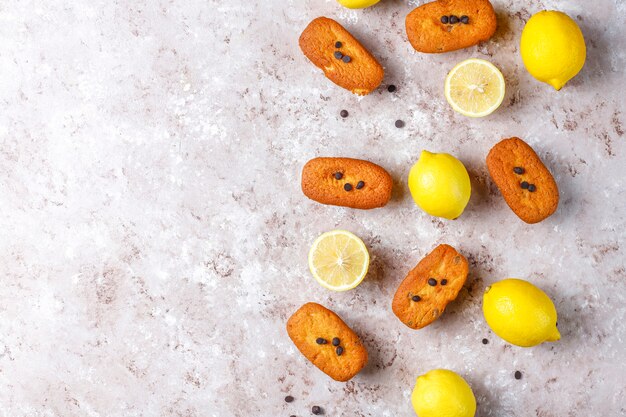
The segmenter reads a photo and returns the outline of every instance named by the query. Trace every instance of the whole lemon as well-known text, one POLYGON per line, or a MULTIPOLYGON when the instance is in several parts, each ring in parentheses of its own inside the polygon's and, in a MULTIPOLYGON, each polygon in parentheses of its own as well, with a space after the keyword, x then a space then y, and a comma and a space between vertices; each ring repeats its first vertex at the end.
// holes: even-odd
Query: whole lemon
POLYGON ((530 18, 526 24, 521 35, 520 50, 525 67, 532 76, 538 80, 546 83, 559 90, 582 69, 586 58, 586 48, 582 32, 574 20, 564 13, 557 11, 541 11, 530 18))
POLYGON ((381 0, 336 0, 343 6, 352 9, 357 9, 369 7, 379 2, 381 0))
POLYGON ((471 184, 467 170, 461 162, 451 155, 444 153, 433 153, 423 150, 418 160, 411 169, 408 178, 408 185, 415 203, 428 214, 449 219, 454 219, 460 216, 464 210, 469 200, 471 192, 471 184))
POLYGON ((435 369, 417 378, 416 384, 411 397, 411 401, 414 409, 419 417, 474 417, 476 410, 476 400, 471 388, 463 378, 454 372, 446 369, 435 369))
POLYGON ((487 287, 483 296, 483 313, 486 321, 495 334, 508 342, 521 347, 531 347, 546 341, 556 341, 560 339, 560 334, 556 326, 557 320, 557 314, 554 304, 542 290, 530 283, 523 280, 510 278, 498 282, 487 287))

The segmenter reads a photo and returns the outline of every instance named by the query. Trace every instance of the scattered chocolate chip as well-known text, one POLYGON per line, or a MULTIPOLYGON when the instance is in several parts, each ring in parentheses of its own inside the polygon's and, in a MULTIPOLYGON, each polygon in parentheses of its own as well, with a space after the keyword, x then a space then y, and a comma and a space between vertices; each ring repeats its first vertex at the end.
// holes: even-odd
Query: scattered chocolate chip
POLYGON ((404 127, 404 122, 401 120, 396 120, 395 125, 395 127, 400 128, 404 127))
POLYGON ((290 403, 294 401, 294 397, 290 395, 289 395, 284 398, 285 402, 290 403))
POLYGON ((338 337, 334 337, 332 340, 332 345, 335 346, 339 346, 340 343, 340 339, 338 337))
POLYGON ((520 167, 514 167, 513 170, 515 173, 520 175, 524 173, 525 172, 524 168, 520 167))
POLYGON ((488 339, 484 338, 482 340, 482 344, 486 345, 487 344, 489 343, 488 339))
POLYGON ((290 417, 297 417, 295 415, 291 415, 290 417))
POLYGON ((422 299, 421 298, 419 295, 415 295, 411 297, 412 301, 417 302, 418 302, 422 299))
POLYGON ((529 184, 528 187, 528 191, 531 192, 535 192, 537 188, 536 187, 534 184, 529 184))
POLYGON ((449 23, 454 24, 458 23, 459 22, 459 18, 457 16, 453 15, 451 15, 449 19, 449 23))
POLYGON ((436 286, 437 284, 437 283, 436 279, 432 278, 429 278, 428 280, 428 284, 431 286, 436 286))
POLYGON ((392 93, 396 91, 396 86, 394 85, 389 85, 387 89, 388 91, 388 92, 392 93))
POLYGON ((345 63, 349 63, 351 61, 351 57, 346 55, 344 57, 343 55, 342 61, 345 63))
POLYGON ((463 15, 462 17, 461 15, 460 21, 464 24, 468 24, 469 22, 469 17, 465 15, 463 15))
POLYGON ((335 51, 334 53, 334 57, 337 59, 341 59, 343 58, 343 54, 339 51, 335 51))
POLYGON ((323 338, 322 339, 321 337, 316 339, 316 343, 321 345, 323 344, 327 344, 327 340, 323 338))
POLYGON ((449 18, 446 14, 445 16, 442 16, 440 20, 442 22, 440 23, 447 24, 449 22, 449 18))
POLYGON ((340 115, 343 119, 344 118, 348 117, 349 114, 347 110, 342 110, 340 111, 340 115))
POLYGON ((446 285, 448 281, 446 280, 448 279, 442 279, 441 281, 441 285, 446 285))
POLYGON ((334 178, 337 180, 341 180, 343 178, 343 174, 341 172, 337 172, 334 174, 334 178))
POLYGON ((336 349, 336 354, 339 356, 341 356, 344 351, 344 348, 340 346, 339 345, 336 349))
POLYGON ((311 411, 314 415, 318 415, 322 413, 322 411, 321 407, 317 406, 313 406, 311 411))
POLYGON ((342 47, 342 43, 339 41, 338 40, 335 44, 336 49, 337 48, 341 48, 342 47))
POLYGON ((529 187, 529 183, 525 181, 524 181, 520 183, 521 188, 524 189, 528 189, 529 187))
POLYGON ((353 187, 350 183, 346 183, 345 185, 344 183, 344 190, 347 191, 351 191, 353 187))
POLYGON ((359 181, 356 186, 356 189, 362 189, 364 187, 364 183, 363 181, 359 181))
POLYGON ((520 380, 522 377, 522 373, 519 371, 515 371, 514 377, 516 378, 514 379, 520 380))

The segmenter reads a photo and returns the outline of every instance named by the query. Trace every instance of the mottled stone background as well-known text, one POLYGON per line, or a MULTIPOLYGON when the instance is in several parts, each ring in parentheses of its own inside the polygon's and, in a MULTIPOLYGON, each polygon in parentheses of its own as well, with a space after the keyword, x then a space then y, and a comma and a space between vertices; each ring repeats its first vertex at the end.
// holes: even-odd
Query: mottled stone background
POLYGON ((332 0, 278 0, 259 2, 236 0, 7 1, 0 3, 0 416, 213 416, 308 416, 312 405, 324 406, 327 416, 413 416, 409 398, 417 374, 442 366, 464 375, 477 393, 479 416, 625 416, 626 273, 624 259, 626 136, 626 2, 619 0, 580 1, 494 0, 500 26, 492 40, 479 46, 439 56, 414 53, 404 34, 404 16, 421 1, 385 0, 368 10, 348 11, 332 0), (484 160, 489 148, 501 138, 516 135, 529 141, 553 171, 562 193, 558 212, 543 223, 528 226, 513 216, 487 175, 484 160), (317 301, 335 310, 365 338, 371 362, 356 378, 346 384, 332 381, 300 357, 283 329, 286 319, 302 302, 317 301), (472 262, 467 286, 442 318, 424 330, 411 331, 393 316, 389 305, 397 284, 424 254, 443 241, 458 247, 472 262), (562 341, 529 349, 509 346, 490 332, 481 315, 481 292, 487 284, 506 277, 523 277, 542 287, 556 302, 562 341), (339 20, 379 57, 386 70, 384 85, 368 97, 358 98, 331 84, 300 53, 296 40, 308 21, 322 14, 339 20), (384 208, 367 212, 320 205, 307 200, 299 189, 299 172, 306 160, 319 155, 367 158, 386 167, 397 181, 392 202, 384 208), (534 12, 555 7, 575 18, 587 39, 588 55, 584 70, 559 93, 532 79, 522 65, 517 46, 523 24, 534 12), (453 153, 465 163, 472 176, 473 194, 466 212, 456 221, 437 220, 416 209, 406 186, 406 175, 422 149, 453 153), (347 228, 363 238, 373 257, 369 275, 357 290, 334 294, 315 284, 306 266, 307 249, 317 235, 333 228, 347 228), (474 121, 452 112, 442 95, 444 76, 458 61, 471 57, 487 58, 501 68, 508 83, 504 105, 490 117, 474 121), (384 88, 393 82, 399 89, 392 95, 384 88), (342 108, 351 112, 345 121, 337 115, 342 108), (403 129, 394 128, 396 118, 407 122, 403 129), (296 398, 291 405, 282 400, 288 393, 296 398), (524 372, 521 381, 513 378, 515 369, 524 372))

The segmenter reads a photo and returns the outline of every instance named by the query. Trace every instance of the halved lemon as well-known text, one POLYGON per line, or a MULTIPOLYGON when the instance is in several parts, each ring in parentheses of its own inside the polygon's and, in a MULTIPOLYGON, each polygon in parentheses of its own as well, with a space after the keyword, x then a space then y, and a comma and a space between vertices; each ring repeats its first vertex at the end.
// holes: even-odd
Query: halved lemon
POLYGON ((505 83, 503 75, 498 68, 488 61, 480 59, 472 58, 459 63, 450 71, 445 80, 445 97, 454 110, 468 117, 481 117, 489 115, 497 109, 501 104, 505 95, 505 83))
POLYGON ((318 283, 328 289, 335 291, 344 291, 354 288, 359 285, 367 273, 369 265, 369 252, 361 239, 352 233, 344 230, 334 230, 322 234, 315 240, 309 252, 308 261, 310 270, 318 283))

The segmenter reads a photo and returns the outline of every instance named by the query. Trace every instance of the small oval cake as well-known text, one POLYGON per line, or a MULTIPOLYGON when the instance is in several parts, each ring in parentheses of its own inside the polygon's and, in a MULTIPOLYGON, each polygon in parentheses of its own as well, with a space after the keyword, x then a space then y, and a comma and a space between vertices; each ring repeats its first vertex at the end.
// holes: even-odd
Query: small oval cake
POLYGON ((307 162, 303 168, 301 185, 303 193, 309 198, 323 204, 342 206, 360 209, 371 209, 385 206, 391 197, 393 181, 388 172, 380 166, 368 161, 350 158, 330 157, 318 157, 307 162))
POLYGON ((512 137, 501 141, 491 149, 486 159, 488 170, 492 179, 502 194, 507 204, 520 219, 529 224, 540 222, 555 212, 558 206, 559 194, 557 185, 552 175, 532 148, 520 138, 512 137))
POLYGON ((406 18, 406 29, 409 42, 417 51, 427 53, 439 53, 452 51, 475 45, 492 37, 496 30, 497 23, 495 11, 489 0, 437 0, 418 7, 408 14, 406 18))
POLYGON ((384 70, 373 55, 339 23, 326 17, 318 17, 307 26, 299 38, 299 45, 305 56, 315 65, 323 71, 327 78, 336 84, 358 95, 367 95, 378 87, 383 80, 384 70))
POLYGON ((361 370, 367 362, 368 356, 366 349, 357 335, 339 316, 332 311, 319 304, 310 302, 305 304, 290 317, 287 323, 287 331, 291 339, 300 352, 319 369, 335 380, 344 382, 349 380, 361 370))
POLYGON ((454 300, 465 283, 468 272, 468 263, 466 258, 449 245, 442 244, 438 246, 418 263, 416 267, 411 270, 399 286, 395 294, 392 304, 392 309, 395 315, 407 326, 414 329, 420 329, 430 324, 442 315, 448 303, 454 300))

